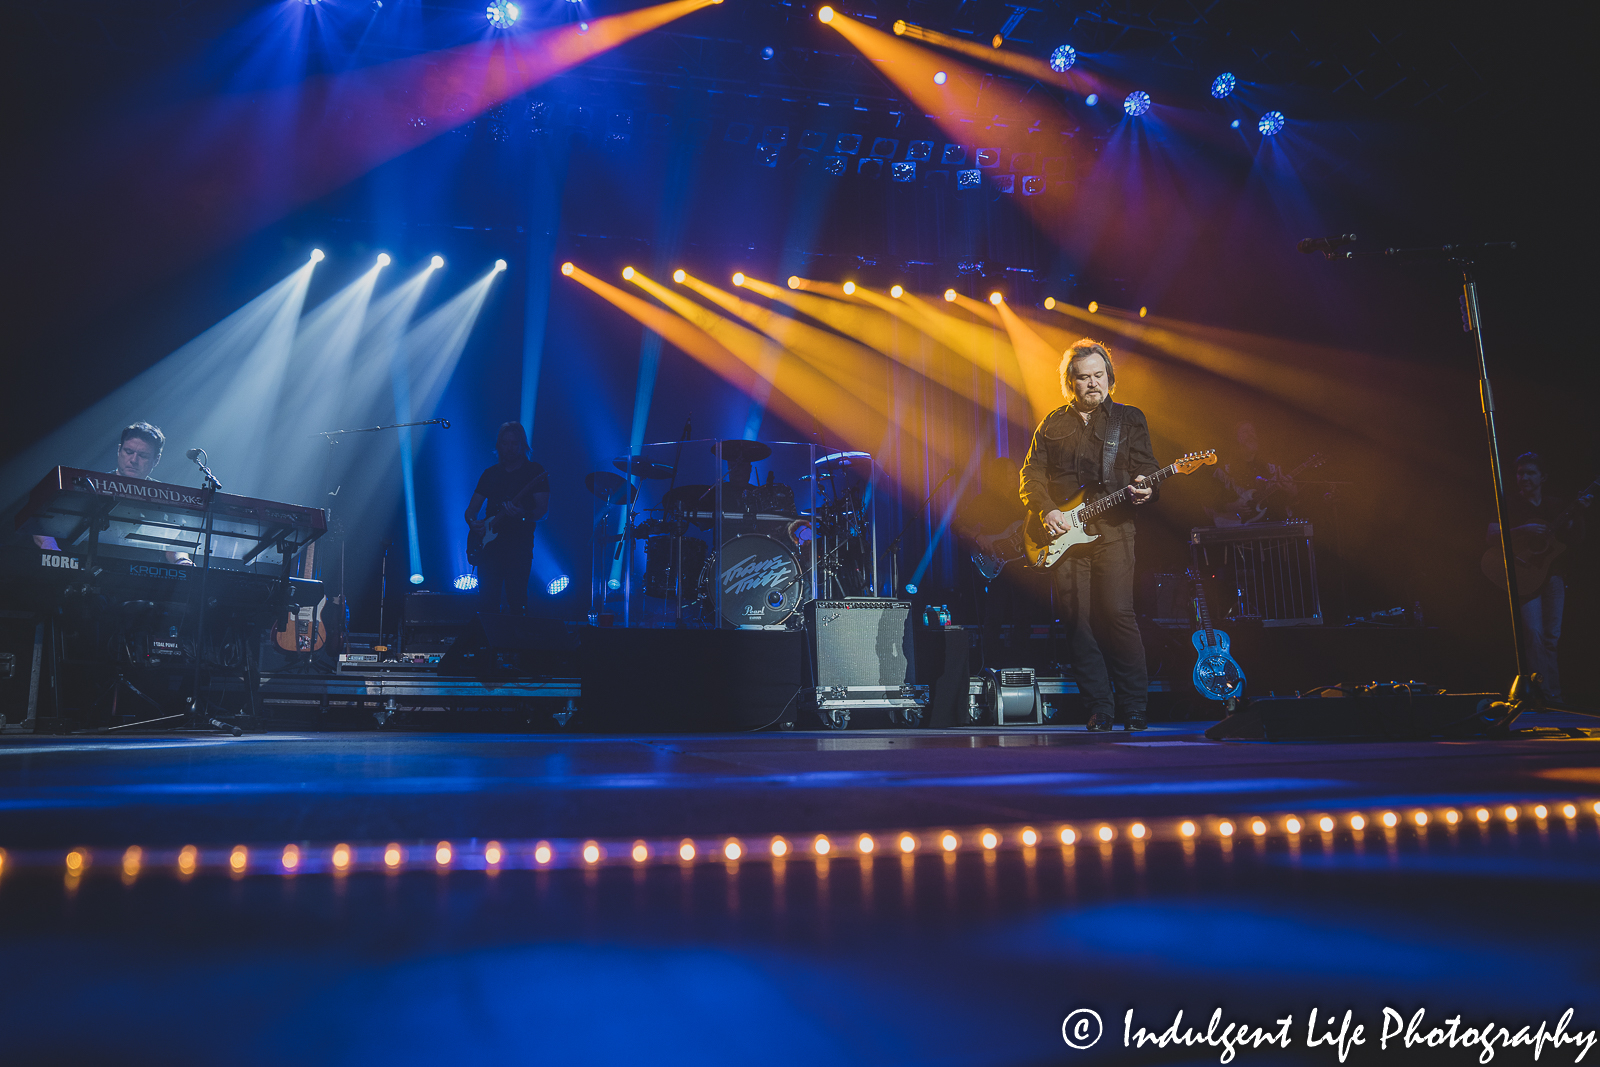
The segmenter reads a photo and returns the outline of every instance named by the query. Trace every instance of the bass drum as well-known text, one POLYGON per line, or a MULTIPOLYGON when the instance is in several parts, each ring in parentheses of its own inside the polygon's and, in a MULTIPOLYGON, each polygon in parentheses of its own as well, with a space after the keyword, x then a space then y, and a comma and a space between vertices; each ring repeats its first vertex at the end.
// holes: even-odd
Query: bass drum
POLYGON ((778 538, 750 533, 724 541, 717 556, 707 561, 701 587, 709 605, 713 592, 712 581, 720 582, 722 620, 733 627, 781 627, 798 609, 804 588, 801 565, 796 553, 778 538))

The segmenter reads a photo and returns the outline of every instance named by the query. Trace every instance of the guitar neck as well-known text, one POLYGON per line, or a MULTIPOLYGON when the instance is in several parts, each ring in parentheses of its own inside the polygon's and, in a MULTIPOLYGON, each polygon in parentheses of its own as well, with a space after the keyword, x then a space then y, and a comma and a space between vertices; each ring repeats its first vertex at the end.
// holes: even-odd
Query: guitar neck
POLYGON ((1212 646, 1216 644, 1212 625, 1209 619, 1208 605, 1203 582, 1197 579, 1195 580, 1196 600, 1201 626, 1205 632, 1208 646, 1212 646))
MULTIPOLYGON (((1082 517, 1085 522, 1131 499, 1132 484, 1116 491, 1090 504, 1084 506, 1082 517)), ((1144 487, 1152 487, 1177 472, 1177 464, 1171 464, 1145 477, 1144 487)))

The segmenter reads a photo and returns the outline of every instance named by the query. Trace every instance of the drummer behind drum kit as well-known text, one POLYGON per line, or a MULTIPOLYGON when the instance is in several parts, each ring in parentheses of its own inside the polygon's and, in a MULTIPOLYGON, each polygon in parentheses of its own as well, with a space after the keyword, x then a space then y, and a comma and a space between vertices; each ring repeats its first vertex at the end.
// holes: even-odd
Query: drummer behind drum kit
MULTIPOLYGON (((639 487, 608 471, 593 472, 584 479, 589 490, 608 506, 625 506, 651 516, 628 524, 610 539, 630 543, 645 539, 644 595, 672 607, 678 625, 714 626, 720 585, 720 623, 737 628, 800 628, 799 608, 810 595, 814 557, 817 587, 823 597, 872 596, 875 578, 874 551, 870 518, 871 456, 860 452, 837 452, 816 460, 802 482, 816 478, 815 512, 798 510, 795 489, 768 473, 765 483, 749 484, 750 466, 773 455, 771 446, 757 441, 731 440, 721 442, 721 455, 730 471, 721 488, 720 545, 715 548, 699 534, 718 537, 717 487, 704 484, 670 485, 656 508, 636 509, 639 487)), ((640 456, 624 456, 612 461, 617 470, 647 481, 675 481, 675 468, 640 456)))

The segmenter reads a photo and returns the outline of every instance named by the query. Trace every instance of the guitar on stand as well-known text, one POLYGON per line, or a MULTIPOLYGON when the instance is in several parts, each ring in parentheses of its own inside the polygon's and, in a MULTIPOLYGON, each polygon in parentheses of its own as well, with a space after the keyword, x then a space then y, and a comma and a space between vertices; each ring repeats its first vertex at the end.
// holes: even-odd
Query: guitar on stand
MULTIPOLYGON (((1130 485, 1098 500, 1063 509, 1068 530, 1052 538, 1037 515, 1029 515, 1023 531, 1029 566, 1046 569, 1058 563, 1072 548, 1098 539, 1099 535, 1091 535, 1086 532, 1086 525, 1114 507, 1132 500, 1130 485)), ((1215 464, 1218 456, 1213 449, 1186 455, 1146 477, 1142 487, 1150 489, 1174 474, 1191 474, 1202 466, 1215 464)))
MULTIPOLYGON (((331 616, 329 598, 324 596, 314 605, 291 607, 274 636, 276 646, 286 652, 310 653, 320 651, 329 645, 330 637, 329 617, 334 620, 334 644, 337 648, 342 630, 340 623, 343 613, 342 597, 335 597, 331 603, 331 616)), ((307 545, 303 552, 299 577, 310 580, 315 574, 315 542, 307 545)))
POLYGON ((1195 593, 1193 604, 1199 626, 1190 637, 1198 656, 1192 674, 1193 685, 1200 696, 1206 699, 1227 703, 1230 714, 1245 690, 1246 678, 1242 669, 1230 653, 1230 637, 1224 632, 1213 627, 1209 617, 1208 603, 1203 580, 1191 569, 1188 576, 1194 581, 1195 593))

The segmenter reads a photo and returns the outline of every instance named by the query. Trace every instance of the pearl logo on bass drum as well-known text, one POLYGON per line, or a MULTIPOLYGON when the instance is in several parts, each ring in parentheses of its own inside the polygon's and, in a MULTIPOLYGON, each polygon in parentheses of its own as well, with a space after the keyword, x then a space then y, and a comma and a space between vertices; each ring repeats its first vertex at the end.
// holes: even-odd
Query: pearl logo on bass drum
POLYGON ((43 552, 40 556, 40 566, 53 569, 81 570, 81 562, 77 557, 61 554, 43 552))

